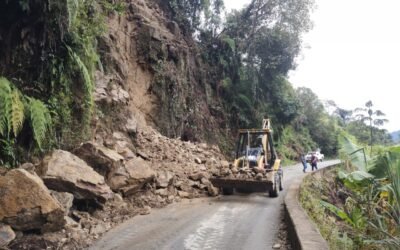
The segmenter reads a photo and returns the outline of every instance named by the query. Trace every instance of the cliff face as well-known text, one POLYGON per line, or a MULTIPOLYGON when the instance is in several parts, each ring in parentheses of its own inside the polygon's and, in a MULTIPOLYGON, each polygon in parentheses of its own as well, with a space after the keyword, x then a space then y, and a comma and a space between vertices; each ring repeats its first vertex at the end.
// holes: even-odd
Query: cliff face
POLYGON ((200 51, 191 37, 184 36, 178 24, 168 18, 167 13, 154 1, 135 0, 128 4, 126 12, 122 15, 113 15, 108 17, 108 33, 102 37, 99 43, 99 49, 104 68, 103 72, 98 72, 97 76, 95 97, 101 109, 113 117, 112 126, 119 126, 131 116, 141 126, 153 126, 166 136, 175 138, 181 137, 185 140, 203 140, 213 143, 219 142, 222 135, 228 133, 223 129, 226 119, 222 107, 215 95, 210 83, 212 80, 208 72, 207 65, 202 63, 200 51), (118 97, 118 93, 125 93, 126 99, 118 97), (106 95, 117 96, 112 102, 106 95))

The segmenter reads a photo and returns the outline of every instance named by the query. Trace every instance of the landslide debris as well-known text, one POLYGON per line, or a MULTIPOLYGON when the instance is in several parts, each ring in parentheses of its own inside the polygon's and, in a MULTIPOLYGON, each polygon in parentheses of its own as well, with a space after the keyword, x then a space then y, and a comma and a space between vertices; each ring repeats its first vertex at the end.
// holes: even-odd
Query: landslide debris
POLYGON ((36 230, 42 232, 56 231, 62 228, 65 224, 63 208, 57 200, 51 196, 50 192, 41 179, 36 175, 30 173, 23 169, 15 169, 7 172, 4 176, 0 176, 0 221, 12 227, 13 230, 24 231, 36 230))
MULTIPOLYGON (((90 246, 93 241, 118 224, 134 216, 150 214, 153 208, 159 208, 184 199, 218 195, 219 190, 212 186, 209 178, 220 173, 221 169, 229 164, 217 146, 204 143, 192 143, 166 137, 149 127, 138 128, 135 140, 131 140, 127 135, 118 131, 106 139, 108 147, 90 142, 86 143, 73 152, 90 146, 90 161, 94 167, 71 153, 59 150, 54 151, 44 158, 40 165, 24 164, 22 167, 38 172, 43 179, 43 182, 34 172, 30 173, 21 168, 9 171, 5 170, 4 176, 0 176, 0 183, 8 182, 19 195, 26 195, 18 201, 23 201, 31 195, 31 190, 37 190, 29 186, 22 192, 18 191, 26 184, 25 175, 35 180, 43 190, 34 193, 44 195, 57 206, 57 221, 54 216, 47 220, 46 226, 39 226, 25 228, 11 226, 16 233, 16 238, 7 246, 13 249, 42 249, 46 247, 50 249, 78 249, 90 246), (135 149, 134 156, 118 156, 115 145, 125 145, 120 150, 124 151, 124 147, 135 149), (13 185, 17 183, 11 177, 16 173, 24 177, 24 185, 13 185), (64 227, 60 226, 51 230, 48 225, 49 221, 56 223, 64 222, 64 227), (107 165, 111 169, 102 173, 106 176, 101 175, 93 169, 106 169, 107 165), (39 234, 32 234, 31 228, 35 228, 47 233, 39 234), (111 159, 117 160, 112 163, 111 159)), ((23 218, 26 225, 30 225, 31 218, 17 217, 15 221, 19 221, 23 218)), ((44 199, 35 196, 31 200, 40 201, 44 199)), ((0 199, 9 199, 8 196, 3 196, 0 192, 0 199)), ((36 213, 35 216, 43 216, 47 213, 36 213)), ((8 224, 9 220, 0 219, 3 223, 8 224)), ((80 154, 84 159, 86 154, 80 154)))

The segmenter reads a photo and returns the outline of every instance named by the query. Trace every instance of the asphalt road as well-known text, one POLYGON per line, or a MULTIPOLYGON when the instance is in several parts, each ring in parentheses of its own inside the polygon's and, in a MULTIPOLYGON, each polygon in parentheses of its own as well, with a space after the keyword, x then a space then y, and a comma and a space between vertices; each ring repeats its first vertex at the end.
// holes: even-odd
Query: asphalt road
MULTIPOLYGON (((185 249, 271 249, 276 240, 282 211, 281 206, 286 190, 280 193, 279 198, 269 198, 266 193, 240 194, 229 196, 222 196, 215 198, 209 198, 190 200, 186 200, 180 203, 173 204, 161 209, 153 210, 151 214, 143 216, 136 216, 108 232, 89 249, 172 249, 176 250, 185 249)), ((301 163, 284 168, 284 188, 288 186, 294 178, 303 175, 301 163)), ((338 161, 328 161, 319 163, 319 168, 338 163, 338 161)))

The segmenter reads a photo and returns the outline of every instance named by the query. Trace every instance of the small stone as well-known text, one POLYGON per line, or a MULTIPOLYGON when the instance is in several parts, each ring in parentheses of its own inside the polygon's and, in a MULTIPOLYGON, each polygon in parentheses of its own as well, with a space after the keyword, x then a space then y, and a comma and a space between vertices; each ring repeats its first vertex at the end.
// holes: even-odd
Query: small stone
POLYGON ((280 249, 281 248, 281 244, 277 243, 275 244, 274 244, 272 248, 275 249, 280 249))
POLYGON ((195 163, 199 164, 203 163, 202 162, 200 158, 196 158, 194 159, 195 163))
POLYGON ((184 191, 178 191, 178 193, 179 197, 184 198, 189 198, 189 193, 184 191))
POLYGON ((146 215, 151 213, 151 207, 147 206, 146 206, 140 211, 140 215, 146 215))
POLYGON ((27 171, 32 173, 33 172, 35 171, 35 166, 31 163, 26 163, 22 164, 19 168, 21 168, 27 170, 27 171))

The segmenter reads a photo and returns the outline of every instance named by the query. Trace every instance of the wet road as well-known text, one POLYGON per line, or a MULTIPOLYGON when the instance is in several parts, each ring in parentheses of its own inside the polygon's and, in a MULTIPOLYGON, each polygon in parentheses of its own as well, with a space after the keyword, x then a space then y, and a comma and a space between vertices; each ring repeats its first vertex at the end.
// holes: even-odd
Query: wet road
MULTIPOLYGON (((137 216, 120 225, 107 233, 89 249, 92 249, 197 249, 271 249, 275 242, 279 228, 280 218, 282 211, 281 205, 286 191, 280 193, 279 198, 269 198, 266 193, 238 194, 227 196, 189 200, 174 204, 162 209, 152 210, 151 214, 143 216, 137 216)), ((292 166, 284 168, 284 188, 288 186, 294 178, 303 175, 301 165, 297 164, 292 166)), ((338 163, 338 161, 326 161, 319 164, 319 168, 338 163)))

